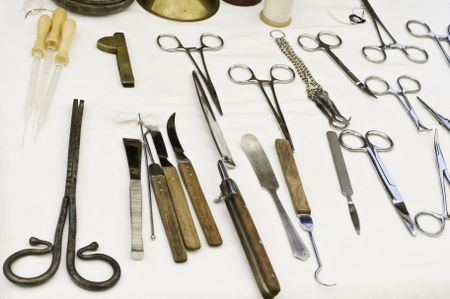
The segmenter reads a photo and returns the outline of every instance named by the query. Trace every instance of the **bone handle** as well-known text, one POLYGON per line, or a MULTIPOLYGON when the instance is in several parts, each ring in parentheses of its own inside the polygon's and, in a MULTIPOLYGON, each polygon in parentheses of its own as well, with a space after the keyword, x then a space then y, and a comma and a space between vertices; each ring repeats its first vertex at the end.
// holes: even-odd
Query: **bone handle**
POLYGON ((62 28, 61 38, 61 42, 57 53, 55 57, 55 63, 57 64, 64 65, 64 66, 68 64, 69 60, 68 55, 68 53, 72 39, 76 29, 76 23, 73 19, 69 19, 64 22, 64 24, 62 28))
POLYGON ((45 44, 45 40, 50 30, 51 26, 51 19, 48 15, 43 15, 39 18, 38 23, 38 32, 36 40, 33 48, 32 49, 32 56, 36 56, 41 57, 45 56, 46 51, 45 44))
POLYGON ((54 51, 58 49, 60 41, 60 35, 63 24, 67 18, 67 12, 65 9, 61 8, 57 8, 53 13, 52 18, 51 29, 45 41, 45 45, 47 49, 52 50, 54 51))

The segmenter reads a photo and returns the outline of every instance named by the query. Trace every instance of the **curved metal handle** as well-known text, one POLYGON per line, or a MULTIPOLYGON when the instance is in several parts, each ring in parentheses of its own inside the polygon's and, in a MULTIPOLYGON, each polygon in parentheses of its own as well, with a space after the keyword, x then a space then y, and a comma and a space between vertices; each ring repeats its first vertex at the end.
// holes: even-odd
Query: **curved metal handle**
POLYGON ((381 152, 385 152, 390 151, 394 148, 394 143, 392 139, 386 133, 376 130, 369 130, 365 135, 365 139, 367 143, 368 144, 373 147, 376 151, 381 152), (383 145, 378 143, 374 140, 374 136, 382 139, 386 141, 388 145, 383 145))
POLYGON ((324 30, 326 31, 321 31, 317 34, 317 38, 321 44, 326 46, 331 49, 337 48, 342 44, 342 40, 336 33, 329 31, 324 30), (331 37, 331 39, 325 40, 326 37, 331 37))
POLYGON ((432 33, 430 28, 426 23, 416 20, 409 20, 406 24, 406 28, 409 33, 414 36, 419 38, 434 37, 435 35, 436 34, 432 33), (418 32, 413 29, 412 29, 411 25, 420 27, 420 28, 424 29, 423 32, 418 32))
POLYGON ((256 78, 254 73, 250 67, 244 64, 233 64, 228 70, 228 74, 231 81, 237 84, 254 84, 258 82, 258 79, 256 78), (247 73, 245 74, 249 77, 246 79, 241 79, 243 80, 236 79, 233 75, 233 71, 239 69, 243 73, 247 73))
POLYGON ((91 251, 96 251, 99 247, 97 242, 93 242, 90 244, 82 248, 77 251, 77 256, 81 259, 87 261, 102 261, 109 265, 112 268, 113 272, 110 278, 106 280, 102 281, 93 281, 86 279, 80 275, 76 269, 75 264, 75 254, 74 250, 68 250, 67 262, 67 266, 69 274, 74 282, 79 286, 85 289, 93 291, 100 291, 108 289, 114 286, 120 278, 121 274, 121 270, 119 265, 116 260, 109 256, 108 255, 96 253, 92 254, 85 254, 86 252, 91 251))
POLYGON ((405 54, 410 61, 417 63, 424 63, 428 60, 429 56, 427 52, 423 49, 417 46, 409 45, 405 46, 402 46, 401 49, 405 54), (418 57, 417 53, 420 53, 418 57))
POLYGON ((354 130, 350 129, 344 129, 339 135, 339 143, 345 148, 350 151, 359 152, 367 152, 368 144, 368 143, 365 137, 360 133, 354 130), (345 136, 351 136, 351 138, 356 139, 362 144, 359 147, 348 144, 344 139, 345 136))
POLYGON ((364 83, 371 92, 377 96, 381 96, 393 93, 393 91, 390 86, 388 82, 384 79, 378 76, 370 76, 365 79, 364 83), (374 83, 375 82, 381 83, 384 87, 379 89, 372 85, 372 87, 370 86, 371 84, 370 82, 374 83))
POLYGON ((222 38, 218 35, 210 33, 203 33, 200 38, 200 43, 202 48, 206 51, 216 51, 222 49, 224 45, 224 42, 222 38), (214 40, 218 43, 216 44, 210 44, 210 40, 214 40))
POLYGON ((386 61, 387 55, 386 57, 385 47, 383 46, 366 46, 362 48, 362 53, 365 58, 371 62, 376 63, 381 63, 385 61, 386 61), (371 58, 370 54, 367 54, 371 52, 376 52, 380 55, 382 55, 378 58, 371 58))
POLYGON ((428 236, 435 237, 439 236, 443 231, 445 227, 445 220, 446 220, 444 215, 433 212, 425 211, 423 211, 416 214, 414 219, 418 230, 428 236), (431 232, 424 229, 420 224, 420 223, 419 219, 424 217, 429 218, 431 218, 435 220, 439 223, 439 229, 436 231, 431 231, 431 232))
POLYGON ((273 82, 273 83, 286 84, 292 82, 295 78, 295 71, 290 67, 286 65, 282 64, 275 64, 277 65, 273 65, 270 69, 270 75, 273 82), (276 75, 277 70, 280 70, 284 72, 288 71, 289 75, 287 78, 281 78, 276 75))
POLYGON ((3 271, 6 278, 13 283, 24 286, 33 286, 40 285, 46 282, 51 279, 58 269, 61 257, 61 248, 59 243, 59 248, 55 248, 50 242, 33 237, 31 237, 29 241, 31 246, 37 246, 44 245, 44 248, 33 248, 21 250, 15 253, 8 257, 4 263, 3 267, 3 271), (48 269, 43 273, 39 275, 32 277, 23 277, 14 273, 12 269, 12 265, 17 261, 25 257, 36 256, 44 255, 52 252, 52 261, 48 269))
POLYGON ((157 43, 160 48, 164 51, 169 52, 173 52, 186 51, 186 49, 181 42, 175 35, 171 34, 162 34, 157 37, 157 43), (171 41, 176 44, 174 46, 164 45, 168 40, 172 40, 171 41), (166 42, 163 41, 166 40, 166 42))
POLYGON ((311 34, 302 34, 298 37, 297 41, 301 48, 307 51, 312 52, 319 50, 324 50, 324 47, 322 47, 319 39, 315 36, 311 34), (308 46, 306 43, 302 42, 302 38, 304 41, 305 39, 308 40, 313 41, 315 46, 308 46))
MULTIPOLYGON (((277 29, 270 31, 269 35, 274 39, 281 38, 285 38, 285 36, 286 36, 284 32, 278 29, 277 29)), ((450 26, 449 28, 449 33, 450 31, 450 26)))
POLYGON ((416 79, 408 75, 402 75, 397 78, 397 81, 398 85, 403 93, 407 94, 411 94, 416 93, 420 91, 422 87, 421 88, 421 83, 416 79), (406 88, 405 89, 404 84, 401 83, 406 81, 408 82, 412 82, 415 86, 415 88, 406 88))

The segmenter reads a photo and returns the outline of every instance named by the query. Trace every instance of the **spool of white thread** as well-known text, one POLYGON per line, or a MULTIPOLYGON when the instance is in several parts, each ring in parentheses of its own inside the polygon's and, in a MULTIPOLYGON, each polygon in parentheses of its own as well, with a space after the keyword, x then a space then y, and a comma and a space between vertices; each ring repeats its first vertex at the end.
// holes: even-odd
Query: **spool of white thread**
POLYGON ((290 24, 291 20, 291 14, 294 0, 265 0, 263 9, 260 14, 261 20, 271 26, 278 27, 284 27, 290 24))

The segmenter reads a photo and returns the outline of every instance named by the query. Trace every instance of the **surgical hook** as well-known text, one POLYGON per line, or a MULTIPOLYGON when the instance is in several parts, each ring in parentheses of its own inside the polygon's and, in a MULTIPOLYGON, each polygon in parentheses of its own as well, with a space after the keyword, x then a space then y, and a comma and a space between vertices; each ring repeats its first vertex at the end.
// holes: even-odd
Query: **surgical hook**
POLYGON ((335 283, 329 284, 322 282, 319 278, 319 274, 323 267, 319 254, 315 241, 314 237, 313 236, 312 231, 308 231, 311 240, 312 246, 313 244, 313 249, 318 265, 314 273, 314 277, 316 281, 320 284, 324 286, 334 286, 337 284, 335 283))

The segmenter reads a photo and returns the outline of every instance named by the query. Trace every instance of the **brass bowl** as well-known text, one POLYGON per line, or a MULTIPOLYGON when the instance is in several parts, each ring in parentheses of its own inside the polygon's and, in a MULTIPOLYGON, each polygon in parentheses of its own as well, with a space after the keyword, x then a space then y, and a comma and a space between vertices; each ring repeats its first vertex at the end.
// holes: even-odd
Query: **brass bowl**
POLYGON ((138 3, 146 10, 151 13, 167 19, 186 22, 204 20, 214 15, 219 8, 220 0, 137 0, 138 3))

